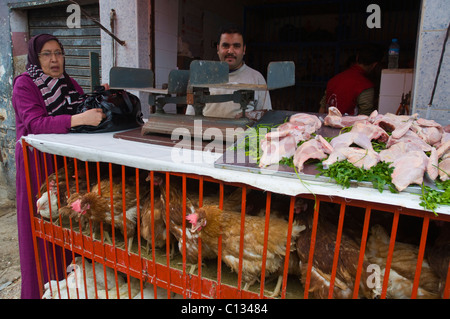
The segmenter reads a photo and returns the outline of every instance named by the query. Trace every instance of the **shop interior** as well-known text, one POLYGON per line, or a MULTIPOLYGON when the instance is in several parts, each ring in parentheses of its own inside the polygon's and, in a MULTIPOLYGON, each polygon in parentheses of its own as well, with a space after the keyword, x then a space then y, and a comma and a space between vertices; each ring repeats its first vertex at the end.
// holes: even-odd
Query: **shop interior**
POLYGON ((369 27, 367 21, 374 21, 369 7, 373 1, 350 0, 305 1, 230 1, 218 3, 204 0, 180 1, 178 31, 182 44, 179 48, 177 65, 179 69, 187 69, 192 59, 216 60, 217 31, 221 24, 236 23, 242 26, 245 34, 247 45, 245 60, 248 65, 266 75, 268 64, 272 61, 295 61, 296 81, 295 86, 272 91, 271 95, 273 108, 301 112, 317 112, 328 80, 336 74, 347 68, 355 58, 355 50, 369 43, 374 43, 386 48, 386 55, 373 76, 382 112, 395 112, 401 100, 402 94, 408 94, 412 89, 413 74, 421 0, 377 1, 380 14, 377 18, 380 27, 369 27), (387 56, 388 48, 393 38, 397 38, 401 47, 398 71, 393 75, 382 75, 382 70, 387 68, 387 56), (380 92, 380 87, 389 89, 380 92))

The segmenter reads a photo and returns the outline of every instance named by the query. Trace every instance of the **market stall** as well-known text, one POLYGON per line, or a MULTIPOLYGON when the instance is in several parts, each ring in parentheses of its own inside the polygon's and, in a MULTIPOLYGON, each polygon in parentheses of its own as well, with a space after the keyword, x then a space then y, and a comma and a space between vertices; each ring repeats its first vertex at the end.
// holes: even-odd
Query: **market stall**
MULTIPOLYGON (((57 215, 52 223, 38 214, 33 217, 33 232, 36 237, 70 250, 83 270, 90 268, 90 262, 95 261, 93 282, 98 284, 95 289, 86 281, 80 281, 82 288, 72 290, 71 298, 105 298, 103 274, 112 269, 112 287, 105 297, 135 298, 148 297, 148 290, 152 297, 217 298, 401 298, 449 298, 449 276, 433 274, 432 284, 422 278, 429 272, 429 257, 440 222, 447 226, 450 221, 450 207, 445 205, 437 207, 434 213, 422 208, 420 196, 414 188, 394 194, 387 190, 380 192, 367 184, 345 188, 333 182, 300 174, 295 178, 276 173, 270 169, 235 170, 223 165, 222 157, 231 148, 208 150, 207 145, 189 139, 192 145, 183 144, 180 136, 168 138, 165 143, 144 143, 122 138, 120 133, 101 134, 31 135, 22 139, 26 148, 63 157, 67 161, 75 158, 79 173, 94 167, 93 182, 100 178, 99 164, 106 164, 107 178, 110 182, 118 176, 124 186, 130 174, 124 170, 131 168, 131 178, 137 188, 146 176, 151 182, 146 184, 151 204, 153 233, 146 242, 143 238, 143 224, 138 222, 137 232, 112 230, 112 241, 106 241, 106 225, 99 235, 90 220, 85 230, 76 218, 64 219, 57 215), (189 270, 193 260, 189 260, 192 221, 185 220, 190 213, 189 203, 197 197, 196 207, 207 205, 208 192, 212 189, 217 196, 216 204, 222 208, 229 203, 227 187, 240 190, 235 213, 238 217, 235 227, 237 248, 235 268, 227 261, 229 238, 223 233, 217 237, 214 257, 207 258, 208 240, 197 234, 194 238, 198 260, 194 261, 197 269, 189 270), (165 198, 169 204, 162 211, 167 221, 175 218, 174 212, 168 209, 174 199, 171 189, 179 185, 182 218, 179 237, 171 237, 172 231, 168 226, 164 231, 167 235, 159 249, 155 232, 158 195, 156 177, 160 173, 167 186, 160 189, 170 192, 170 198, 165 198), (268 259, 273 258, 269 218, 277 215, 277 203, 284 202, 282 217, 286 222, 286 233, 280 238, 279 269, 274 272, 268 259), (262 257, 248 261, 246 244, 251 223, 256 223, 248 213, 249 207, 258 201, 261 211, 257 212, 263 226, 253 236, 262 235, 262 257), (408 275, 398 269, 398 248, 410 251, 408 275), (309 218, 297 221, 298 198, 309 204, 309 218), (385 248, 379 248, 375 239, 375 223, 385 224, 384 239, 379 239, 385 248), (407 292, 394 292, 392 278, 400 278, 407 283, 407 292), (248 262, 254 263, 259 269, 249 285, 247 276, 248 262), (377 249, 384 250, 383 261, 374 262, 373 255, 377 249), (379 275, 373 285, 368 283, 368 275, 379 275), (303 271, 291 269, 291 262, 303 267, 303 271), (356 233, 356 240, 349 239, 349 231, 356 233), (342 268, 346 269, 349 280, 345 281, 342 268), (326 281, 318 288, 319 277, 326 281), (273 277, 279 274, 279 286, 273 277), (174 254, 171 247, 173 243, 177 246, 174 254), (434 287, 430 293, 426 283, 434 287), (133 244, 128 242, 129 237, 134 237, 133 244), (335 248, 325 254, 323 249, 335 248), (376 263, 379 268, 367 268, 376 263), (390 273, 390 283, 385 276, 390 273), (181 183, 171 181, 178 178, 181 183)), ((46 297, 64 298, 67 284, 73 276, 73 270, 58 285, 41 282, 42 290, 46 297)), ((137 221, 142 220, 143 207, 138 205, 137 221)), ((146 198, 137 196, 142 203, 146 198)))
POLYGON ((400 116, 374 113, 370 116, 342 116, 336 108, 330 108, 328 114, 299 113, 280 111, 263 112, 254 118, 247 117, 246 107, 254 97, 254 91, 276 89, 294 84, 294 65, 290 62, 279 62, 269 65, 267 85, 261 86, 228 83, 228 65, 216 62, 194 61, 189 72, 176 70, 170 73, 167 91, 153 89, 143 82, 130 83, 133 74, 142 74, 142 69, 114 68, 111 87, 136 89, 150 93, 149 104, 158 107, 141 128, 111 133, 31 135, 22 138, 37 268, 43 298, 307 298, 450 298, 449 244, 450 206, 440 196, 449 193, 439 189, 437 181, 447 179, 448 133, 437 123, 408 115, 400 116), (242 111, 242 118, 226 119, 202 117, 202 109, 207 102, 238 102, 242 111), (195 116, 164 114, 164 104, 181 102, 193 104, 195 116), (53 251, 62 246, 72 259, 71 265, 64 264, 67 273, 57 273, 62 263, 53 251), (368 179, 347 175, 355 169, 360 175, 372 171, 368 179), (209 89, 223 87, 232 92, 210 94, 209 89), (344 181, 328 173, 337 165, 344 181), (43 250, 38 248, 37 241, 48 243, 43 250), (37 181, 38 189, 32 189, 31 182, 37 181))

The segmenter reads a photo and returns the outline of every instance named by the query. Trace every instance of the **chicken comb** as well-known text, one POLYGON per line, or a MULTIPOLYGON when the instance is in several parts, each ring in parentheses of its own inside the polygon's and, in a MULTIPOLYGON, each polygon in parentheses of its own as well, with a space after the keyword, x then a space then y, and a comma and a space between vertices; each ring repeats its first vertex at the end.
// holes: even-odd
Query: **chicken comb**
POLYGON ((71 208, 75 211, 79 213, 81 212, 81 200, 79 199, 77 200, 71 204, 71 208))
POLYGON ((198 220, 198 215, 195 213, 191 214, 190 214, 186 216, 186 218, 191 224, 196 225, 198 220))
POLYGON ((50 180, 49 183, 49 191, 52 192, 56 193, 57 192, 57 188, 56 181, 54 180, 50 180))

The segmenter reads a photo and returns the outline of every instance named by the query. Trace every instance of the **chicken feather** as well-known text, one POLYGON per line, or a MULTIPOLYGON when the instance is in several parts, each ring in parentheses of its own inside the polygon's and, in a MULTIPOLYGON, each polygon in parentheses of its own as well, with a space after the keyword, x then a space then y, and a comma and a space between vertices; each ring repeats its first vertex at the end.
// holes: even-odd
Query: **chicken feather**
MULTIPOLYGON (((159 198, 154 198, 153 209, 153 225, 154 231, 153 235, 155 244, 155 247, 160 248, 165 246, 166 240, 166 226, 165 222, 163 218, 163 214, 165 214, 165 206, 163 201, 159 198)), ((145 199, 141 213, 141 237, 147 241, 147 253, 152 240, 152 205, 150 195, 145 199)))
MULTIPOLYGON (((310 283, 309 291, 314 298, 328 298, 331 281, 331 276, 335 250, 337 225, 333 223, 331 216, 335 213, 324 203, 321 204, 322 211, 319 215, 316 232, 316 236, 313 262, 311 266, 310 283)), ((347 299, 352 298, 357 270, 358 261, 360 252, 358 244, 353 240, 347 232, 342 232, 341 241, 333 291, 333 298, 338 299, 347 299)), ((306 212, 297 215, 306 225, 306 230, 299 235, 297 242, 297 250, 301 263, 302 275, 300 280, 305 284, 309 258, 311 238, 313 229, 313 211, 310 207, 306 212)), ((367 298, 375 298, 377 293, 367 286, 367 272, 363 271, 360 281, 359 296, 367 298)), ((368 265, 366 258, 363 262, 363 269, 367 269, 368 265)))
MULTIPOLYGON (((188 216, 193 232, 199 232, 203 242, 213 249, 218 254, 218 238, 222 235, 222 260, 227 265, 235 272, 239 272, 240 235, 241 233, 241 213, 233 211, 222 210, 216 205, 209 205, 198 209, 192 214, 188 216)), ((242 278, 245 283, 244 289, 247 289, 260 278, 261 273, 264 244, 265 217, 255 216, 246 216, 244 226, 244 240, 242 260, 242 278)), ((269 223, 269 231, 267 243, 266 276, 278 272, 283 265, 286 252, 287 237, 288 229, 288 222, 283 219, 272 217, 269 223)), ((295 240, 306 227, 295 222, 292 227, 292 232, 290 246, 291 251, 295 250, 295 240)))
MULTIPOLYGON (((419 251, 418 246, 400 242, 396 242, 394 248, 389 277, 389 283, 387 289, 387 298, 396 299, 408 299, 411 297, 418 255, 419 251)), ((381 272, 381 283, 383 282, 387 257, 389 249, 390 239, 383 227, 379 225, 374 225, 371 229, 371 235, 367 241, 366 256, 370 262, 379 265, 381 272)), ((417 295, 417 299, 432 299, 439 298, 439 279, 424 258, 422 265, 421 273, 417 295)), ((382 287, 379 287, 380 292, 382 287)))
MULTIPOLYGON (((162 214, 162 219, 167 226, 166 213, 166 208, 168 205, 169 213, 169 232, 175 237, 178 242, 178 249, 183 255, 183 194, 181 180, 176 178, 171 178, 169 186, 169 195, 167 200, 166 187, 164 179, 159 176, 155 176, 161 192, 161 200, 164 206, 164 210, 162 214)), ((186 262, 192 265, 190 272, 191 273, 195 270, 195 266, 198 262, 199 255, 198 238, 198 234, 194 232, 188 227, 185 228, 186 246, 186 262)), ((201 260, 215 258, 216 254, 207 244, 202 242, 201 253, 201 260)), ((195 207, 188 197, 186 195, 186 202, 185 215, 195 212, 195 207)))

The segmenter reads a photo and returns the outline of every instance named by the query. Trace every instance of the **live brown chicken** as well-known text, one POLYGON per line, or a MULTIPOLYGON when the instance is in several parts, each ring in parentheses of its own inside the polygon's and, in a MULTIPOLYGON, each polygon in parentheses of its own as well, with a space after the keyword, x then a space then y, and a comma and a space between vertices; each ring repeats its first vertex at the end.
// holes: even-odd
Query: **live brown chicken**
MULTIPOLYGON (((216 253, 218 253, 218 238, 222 235, 222 261, 232 269, 235 273, 239 273, 240 238, 241 228, 241 212, 222 210, 216 205, 209 205, 198 209, 192 214, 188 216, 193 232, 199 232, 203 243, 207 244, 216 253)), ((260 279, 263 259, 264 241, 265 217, 257 216, 250 216, 246 215, 244 226, 244 239, 242 261, 242 279, 245 284, 243 290, 247 290, 251 285, 260 279)), ((284 264, 286 249, 286 245, 289 245, 291 251, 295 251, 295 242, 300 233, 305 227, 297 223, 293 223, 292 230, 291 241, 287 243, 288 223, 286 220, 274 217, 270 217, 267 247, 267 254, 265 276, 278 272, 284 264)))
MULTIPOLYGON (((336 241, 337 227, 330 216, 335 214, 325 203, 321 203, 316 232, 314 247, 314 253, 313 262, 311 266, 309 289, 309 298, 327 299, 329 294, 336 241)), ((359 246, 345 231, 342 234, 334 284, 332 294, 332 298, 337 299, 351 299, 353 295, 360 251, 359 246)), ((298 218, 304 221, 307 229, 299 235, 296 243, 297 252, 300 258, 302 274, 301 280, 304 285, 307 278, 308 265, 313 226, 313 205, 309 205, 308 209, 304 212, 298 214, 298 218)), ((373 298, 377 295, 372 289, 367 286, 367 281, 368 273, 364 270, 368 269, 369 262, 364 258, 359 286, 359 293, 360 297, 369 298, 373 298)))
MULTIPOLYGON (((169 193, 166 192, 166 178, 159 175, 155 177, 155 181, 159 186, 161 193, 161 199, 164 209, 161 215, 163 220, 166 225, 169 224, 169 231, 174 236, 178 243, 178 248, 181 254, 184 254, 183 241, 183 231, 185 232, 186 244, 186 262, 191 265, 189 272, 193 274, 199 259, 199 245, 198 234, 191 231, 190 227, 187 227, 188 224, 185 220, 185 228, 183 228, 183 209, 185 209, 184 216, 194 212, 195 208, 189 198, 186 195, 185 204, 183 201, 183 192, 181 179, 174 176, 171 177, 169 181, 169 193), (169 223, 167 223, 166 210, 169 209, 169 223)), ((202 242, 201 251, 201 260, 214 258, 217 256, 207 243, 202 242)))

